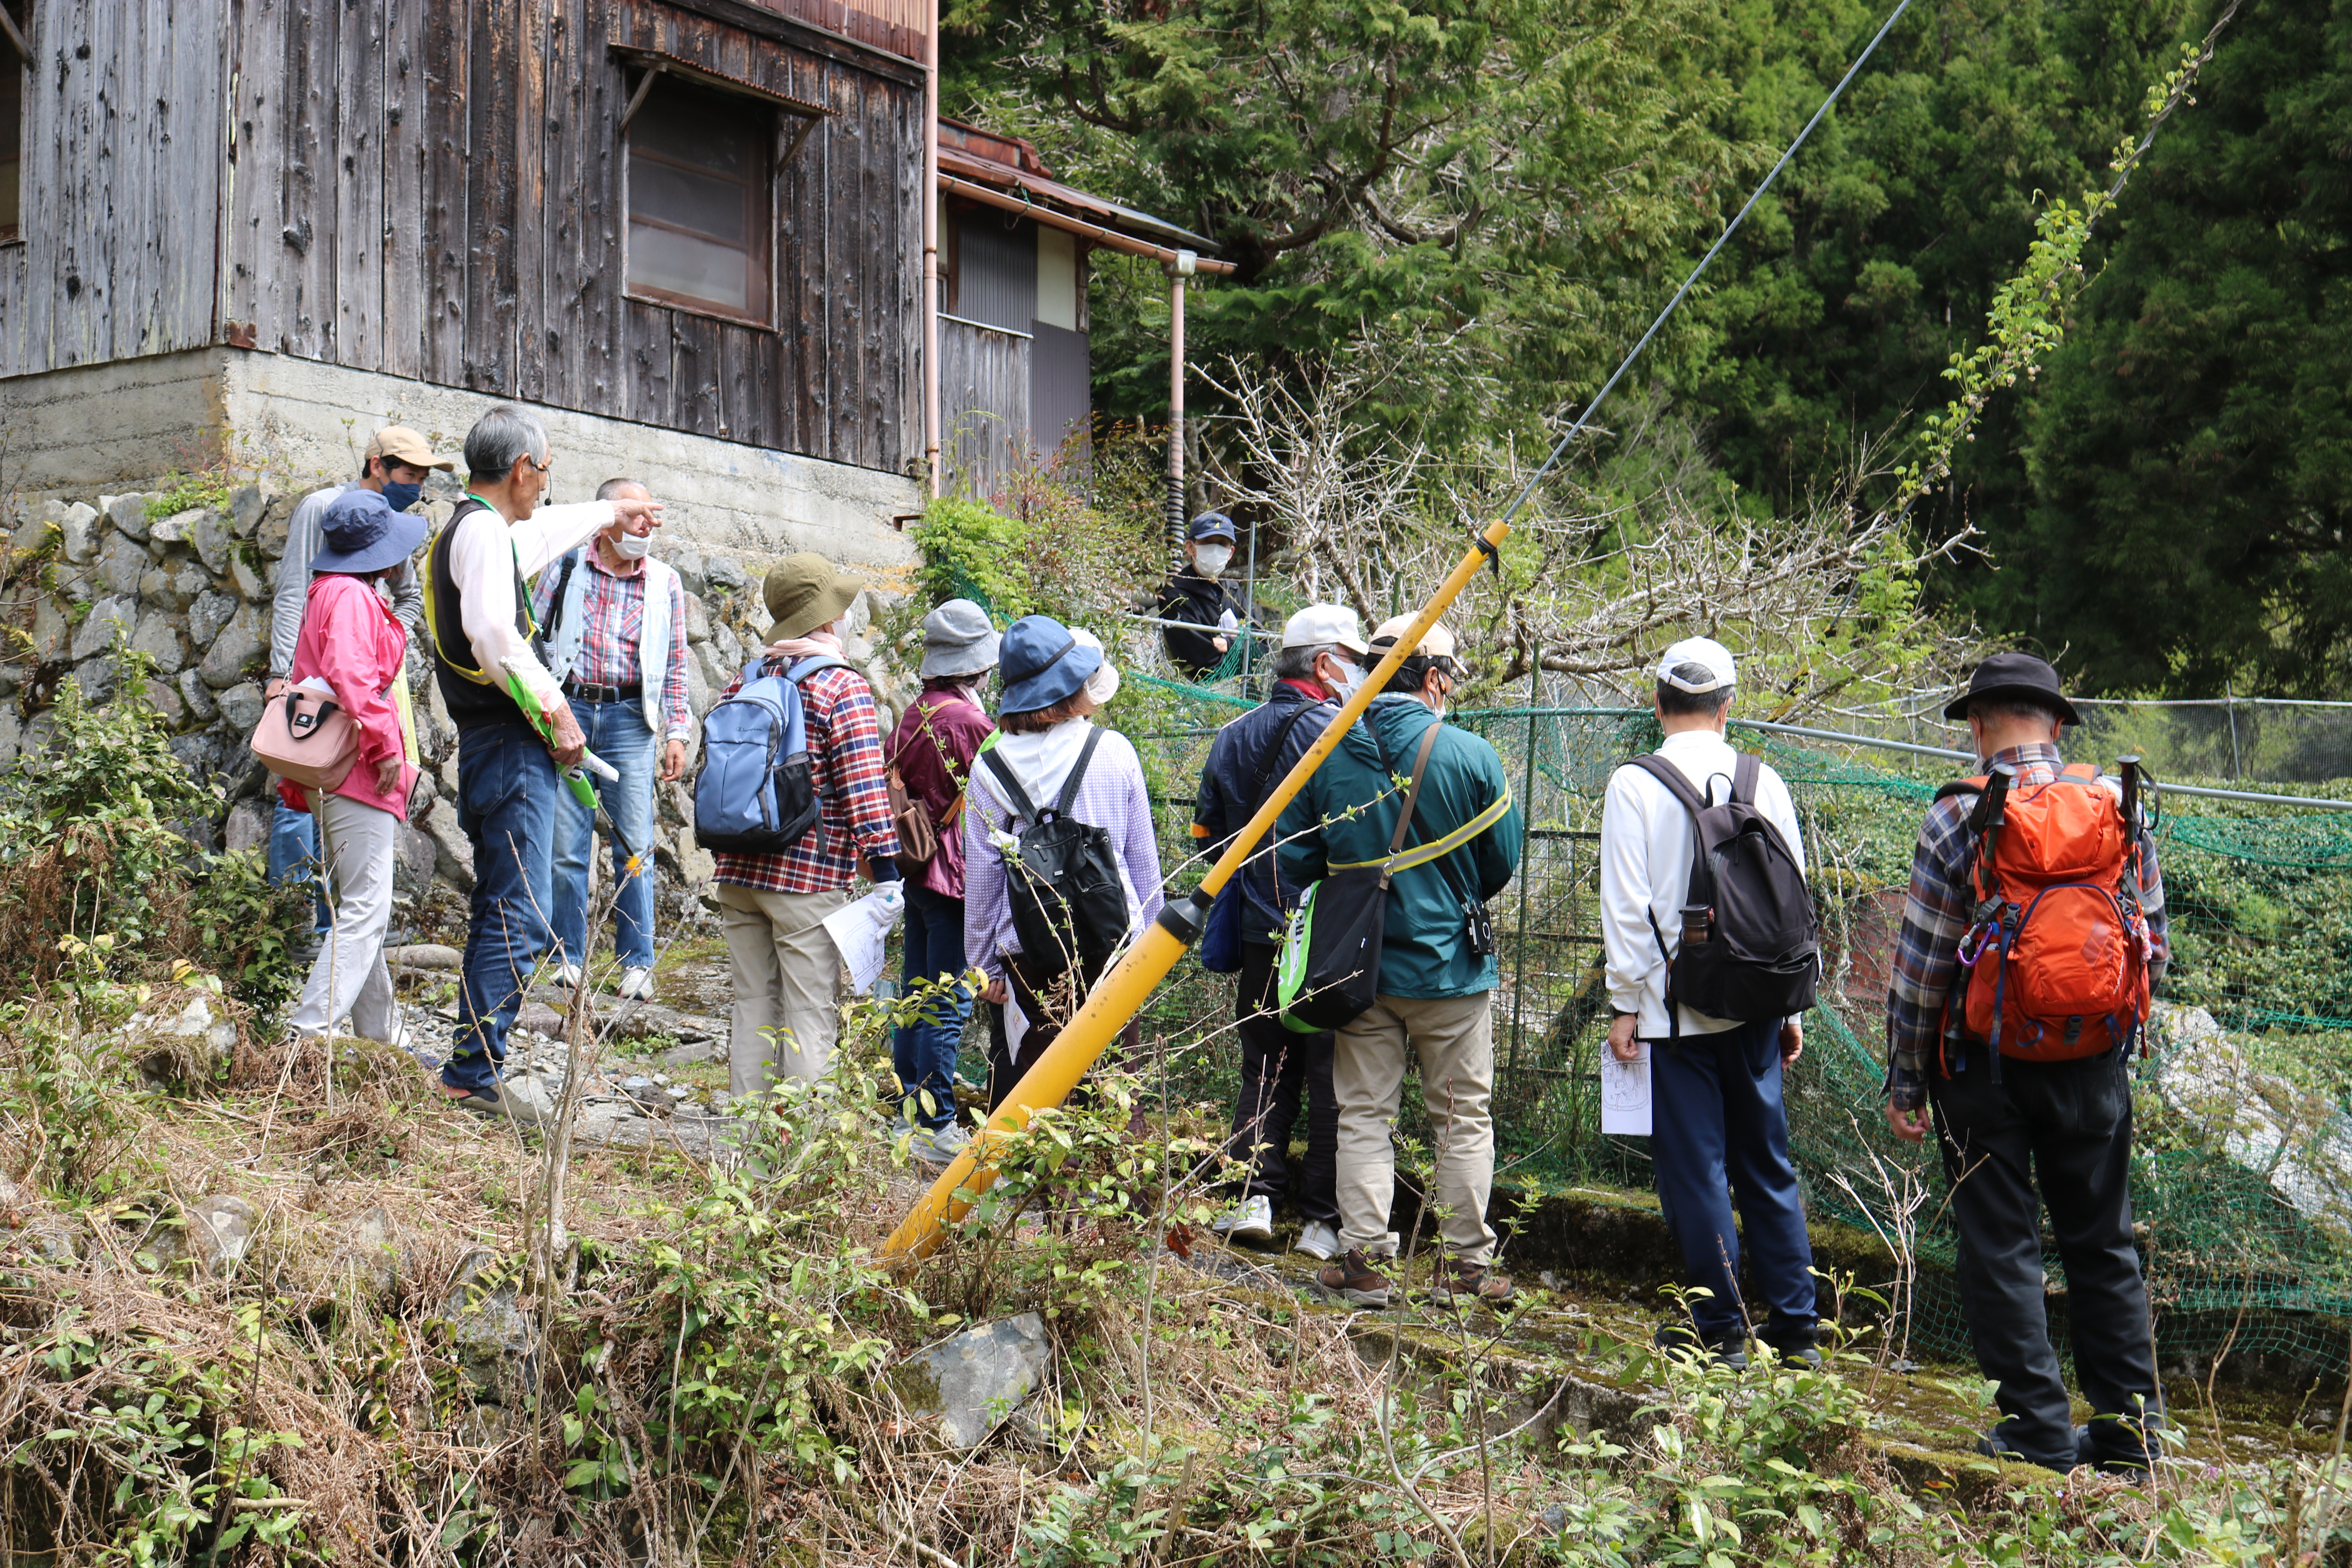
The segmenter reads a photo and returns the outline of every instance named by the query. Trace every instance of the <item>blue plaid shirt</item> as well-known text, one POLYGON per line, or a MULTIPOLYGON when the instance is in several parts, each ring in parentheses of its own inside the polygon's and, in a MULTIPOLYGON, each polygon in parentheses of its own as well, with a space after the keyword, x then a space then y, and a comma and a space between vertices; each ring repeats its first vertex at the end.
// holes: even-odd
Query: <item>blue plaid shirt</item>
MULTIPOLYGON (((1919 832, 1905 910, 1893 957, 1887 1018, 1889 1060, 1887 1088, 1897 1109, 1914 1110, 1925 1102, 1927 1065, 1937 1050, 1946 997, 1958 974, 1957 950, 1971 921, 1977 900, 1967 872, 1971 842, 1967 822, 1979 796, 1969 794, 1939 800, 1929 810, 1919 832)), ((2149 971, 2151 984, 2161 981, 2168 954, 2168 927, 2160 870, 2152 839, 2144 847, 2140 872, 2143 910, 2156 953, 2149 971)), ((2014 766, 2018 784, 2048 784, 2065 764, 2055 744, 2035 743, 2002 750, 1988 762, 2014 766)))

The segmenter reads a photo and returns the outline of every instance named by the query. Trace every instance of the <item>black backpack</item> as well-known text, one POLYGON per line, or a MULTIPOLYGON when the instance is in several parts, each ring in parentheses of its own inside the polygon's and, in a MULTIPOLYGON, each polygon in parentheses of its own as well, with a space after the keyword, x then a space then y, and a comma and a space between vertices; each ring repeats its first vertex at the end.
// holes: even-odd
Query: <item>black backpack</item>
POLYGON ((1665 1000, 1671 1040, 1679 1038, 1679 1009, 1684 1006, 1711 1017, 1744 1023, 1797 1015, 1812 1006, 1822 967, 1817 918, 1804 877, 1790 848, 1754 804, 1761 763, 1751 753, 1738 754, 1728 801, 1711 805, 1674 763, 1656 753, 1637 758, 1632 763, 1665 786, 1691 816, 1696 839, 1685 902, 1685 937, 1675 952, 1669 954, 1654 911, 1649 918, 1661 954, 1668 958, 1665 1000))
POLYGON ((1054 805, 1042 811, 1034 804, 1003 756, 992 747, 980 755, 995 777, 1016 818, 1029 825, 1018 834, 1019 854, 1006 858, 1010 911, 1033 986, 1042 984, 1077 964, 1097 963, 1115 952, 1127 931, 1129 919, 1127 893, 1108 829, 1070 818, 1068 814, 1103 731, 1092 729, 1054 805))

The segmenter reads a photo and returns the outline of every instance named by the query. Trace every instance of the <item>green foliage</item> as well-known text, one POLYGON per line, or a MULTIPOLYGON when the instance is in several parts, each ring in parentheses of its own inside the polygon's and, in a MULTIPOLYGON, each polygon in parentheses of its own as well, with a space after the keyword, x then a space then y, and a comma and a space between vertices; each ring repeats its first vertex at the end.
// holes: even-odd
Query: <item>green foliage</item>
POLYGON ((104 937, 115 970, 162 969, 179 959, 226 975, 239 999, 267 1007, 283 998, 294 978, 289 935, 308 911, 300 891, 269 885, 263 858, 253 851, 217 853, 197 847, 223 804, 219 787, 198 778, 173 751, 161 717, 143 698, 152 668, 145 658, 118 645, 122 690, 109 705, 92 705, 72 679, 59 688, 54 746, 23 760, 0 786, 0 964, 29 978, 45 979, 58 972, 61 938, 104 937))
POLYGON ((1018 568, 1027 530, 981 500, 950 496, 929 501, 916 538, 922 563, 918 578, 931 606, 954 597, 966 597, 982 605, 1002 626, 1029 612, 1026 574, 1018 568))
POLYGON ((173 471, 164 480, 163 489, 150 497, 145 505, 146 515, 152 520, 161 520, 192 509, 204 508, 225 511, 236 487, 225 462, 194 472, 173 471))
MULTIPOLYGON (((1205 364, 1228 355, 1278 367, 1350 353, 1370 341, 1397 353, 1382 410, 1390 419, 1461 436, 1486 423, 1531 428, 1536 412, 1597 384, 1650 299, 1657 269, 1706 228, 1735 169, 1749 162, 1708 124, 1726 95, 1696 50, 1712 21, 1702 0, 1618 0, 1573 13, 1534 0, 1193 0, 1077 5, 1056 0, 969 0, 954 12, 947 99, 961 111, 1035 140, 1058 174, 1207 234, 1239 268, 1233 279, 1202 281, 1188 306, 1188 356, 1205 364)), ((1097 259, 1093 308, 1097 405, 1121 417, 1159 417, 1167 405, 1167 305, 1150 268, 1097 259)))
POLYGON ((2352 516, 2352 408, 2346 397, 2347 239, 2352 237, 2339 151, 2352 117, 2352 21, 2339 8, 2249 5, 2208 70, 2197 110, 2170 127, 2132 194, 2075 340, 2055 358, 2026 432, 2032 489, 1987 516, 2000 573, 1973 584, 1969 605, 2010 626, 2038 626, 2088 684, 2101 689, 2255 689, 2292 695, 2339 695, 2352 670, 2352 568, 2343 538, 2352 516))

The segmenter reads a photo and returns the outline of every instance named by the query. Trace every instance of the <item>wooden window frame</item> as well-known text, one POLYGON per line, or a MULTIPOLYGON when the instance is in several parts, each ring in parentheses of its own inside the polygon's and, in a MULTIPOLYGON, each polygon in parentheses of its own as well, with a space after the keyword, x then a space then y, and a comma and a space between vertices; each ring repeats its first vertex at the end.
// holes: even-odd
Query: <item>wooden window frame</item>
POLYGON ((14 222, 0 226, 0 249, 26 245, 24 217, 25 115, 31 95, 26 79, 34 67, 29 47, 15 15, 19 0, 0 0, 0 33, 5 33, 5 41, 0 41, 0 53, 14 57, 19 84, 16 132, 17 205, 14 222))
MULTIPOLYGON (((747 291, 756 308, 740 312, 719 301, 640 284, 634 279, 631 239, 639 224, 713 242, 716 237, 635 211, 634 184, 638 159, 711 178, 709 169, 635 148, 623 123, 624 191, 622 223, 624 297, 627 299, 766 331, 775 331, 777 310, 775 281, 779 237, 775 225, 778 124, 772 111, 765 126, 767 133, 760 149, 763 166, 744 184, 747 209, 745 228, 755 243, 744 248, 753 275, 747 291)), ((703 89, 682 73, 677 74, 678 87, 703 89)))

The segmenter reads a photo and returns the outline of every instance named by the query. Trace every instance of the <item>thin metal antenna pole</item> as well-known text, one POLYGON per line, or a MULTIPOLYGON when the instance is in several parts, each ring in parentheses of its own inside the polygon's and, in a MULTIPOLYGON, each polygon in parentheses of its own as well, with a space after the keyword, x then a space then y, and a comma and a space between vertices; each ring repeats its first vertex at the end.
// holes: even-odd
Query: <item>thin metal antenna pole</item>
POLYGON ((1913 0, 1901 0, 1844 75, 1662 310, 1506 510, 1502 519, 1507 524, 1515 519, 1532 495, 1664 324, 1677 310, 1697 280, 1819 124, 1907 10, 1913 0))

